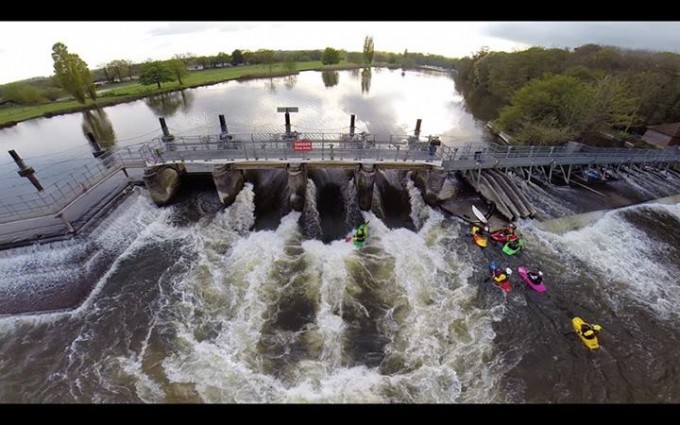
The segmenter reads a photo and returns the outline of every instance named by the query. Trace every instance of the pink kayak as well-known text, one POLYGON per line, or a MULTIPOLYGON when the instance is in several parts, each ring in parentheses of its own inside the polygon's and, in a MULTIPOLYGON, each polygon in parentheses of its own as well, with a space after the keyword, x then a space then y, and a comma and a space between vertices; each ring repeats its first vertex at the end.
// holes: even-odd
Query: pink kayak
POLYGON ((545 292, 547 289, 543 282, 539 283, 535 283, 528 275, 529 270, 524 267, 519 267, 517 270, 522 280, 524 280, 531 288, 540 293, 545 292))

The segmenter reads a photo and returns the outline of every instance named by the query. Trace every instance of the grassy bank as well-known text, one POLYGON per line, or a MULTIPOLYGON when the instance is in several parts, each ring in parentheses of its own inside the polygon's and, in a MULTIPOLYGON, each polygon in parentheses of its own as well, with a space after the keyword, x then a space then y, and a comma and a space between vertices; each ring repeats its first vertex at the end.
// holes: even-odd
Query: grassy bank
MULTIPOLYGON (((137 82, 125 82, 110 86, 100 91, 96 102, 89 101, 84 105, 72 100, 59 101, 33 106, 18 106, 6 108, 0 108, 0 128, 12 126, 19 122, 35 118, 72 113, 95 107, 128 102, 156 94, 215 84, 235 79, 242 80, 257 78, 266 78, 270 76, 270 68, 265 65, 252 65, 248 66, 212 69, 190 72, 188 76, 183 79, 184 84, 180 86, 178 82, 163 83, 160 90, 156 85, 145 86, 137 82)), ((338 69, 350 69, 356 66, 346 63, 330 66, 323 66, 320 61, 298 62, 294 73, 307 70, 338 69)), ((271 75, 276 77, 292 74, 281 64, 275 64, 271 70, 271 75)))

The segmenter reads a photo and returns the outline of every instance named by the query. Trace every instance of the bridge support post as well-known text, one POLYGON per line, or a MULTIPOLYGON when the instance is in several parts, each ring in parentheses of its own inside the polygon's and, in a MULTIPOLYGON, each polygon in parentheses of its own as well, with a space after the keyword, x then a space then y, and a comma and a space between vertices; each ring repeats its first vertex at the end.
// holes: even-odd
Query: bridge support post
POLYGON ((165 117, 159 117, 159 120, 163 134, 161 140, 165 142, 170 142, 174 140, 175 139, 174 135, 170 134, 169 130, 165 121, 165 117))
POLYGON ((533 165, 530 165, 529 168, 527 176, 527 181, 530 181, 531 179, 533 165))
POLYGON ((304 209, 307 180, 307 168, 302 163, 288 163, 288 187, 289 197, 288 197, 290 205, 293 210, 301 212, 304 209))
POLYGON ((553 172, 555 167, 555 162, 552 162, 549 169, 548 182, 550 184, 551 184, 553 172))
POLYGON ((18 175, 21 177, 25 177, 29 179, 29 180, 39 192, 43 191, 43 187, 37 178, 34 174, 35 172, 33 168, 26 165, 21 157, 14 150, 10 150, 9 153, 19 168, 18 175))
POLYGON ((361 163, 359 167, 355 171, 355 176, 354 180, 357 191, 359 206, 362 211, 369 211, 372 205, 374 185, 375 181, 375 167, 373 163, 361 163))
POLYGON ((234 169, 231 164, 221 165, 215 166, 212 172, 213 179, 220 199, 223 205, 227 207, 232 204, 244 185, 244 176, 241 170, 234 169))
POLYGON ((173 166, 161 166, 146 169, 142 178, 148 190, 153 201, 159 206, 168 203, 175 194, 180 183, 180 174, 185 172, 183 166, 179 165, 173 166))

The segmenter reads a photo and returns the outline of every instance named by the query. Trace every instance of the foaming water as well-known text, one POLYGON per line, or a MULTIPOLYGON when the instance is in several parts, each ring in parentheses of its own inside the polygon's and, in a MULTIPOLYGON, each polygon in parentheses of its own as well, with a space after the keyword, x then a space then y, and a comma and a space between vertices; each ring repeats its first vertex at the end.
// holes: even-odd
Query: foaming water
MULTIPOLYGON (((33 316, 11 316, 0 319, 0 353, 5 360, 0 365, 0 400, 7 402, 220 402, 263 403, 316 402, 401 403, 631 401, 677 401, 677 380, 664 378, 678 360, 673 343, 680 300, 671 277, 679 272, 680 240, 671 232, 680 222, 680 206, 647 204, 592 217, 592 224, 556 235, 527 220, 518 223, 529 243, 518 257, 502 259, 512 265, 540 266, 545 272, 549 292, 540 295, 513 280, 513 292, 506 296, 484 279, 486 262, 500 254, 491 246, 484 251, 471 243, 466 227, 422 203, 421 193, 409 179, 406 184, 410 217, 417 230, 393 228, 373 212, 359 212, 369 223, 369 239, 362 249, 341 239, 325 242, 305 237, 305 214, 315 222, 314 184, 308 185, 306 211, 286 214, 275 230, 256 230, 254 186, 248 182, 230 207, 181 225, 174 224, 175 207, 156 208, 146 195, 130 199, 125 209, 108 218, 93 235, 93 241, 118 250, 96 284, 96 289, 75 311, 33 316), (603 324, 602 350, 591 358, 574 335, 564 335, 574 314, 603 324), (637 361, 645 364, 645 373, 634 372, 637 361)), ((26 248, 0 258, 17 275, 31 256, 26 248)), ((53 261, 72 261, 79 256, 60 252, 53 261)), ((55 245, 58 250, 74 249, 78 242, 55 245)), ((50 258, 50 247, 30 252, 50 258)), ((350 179, 344 196, 356 196, 350 179)))

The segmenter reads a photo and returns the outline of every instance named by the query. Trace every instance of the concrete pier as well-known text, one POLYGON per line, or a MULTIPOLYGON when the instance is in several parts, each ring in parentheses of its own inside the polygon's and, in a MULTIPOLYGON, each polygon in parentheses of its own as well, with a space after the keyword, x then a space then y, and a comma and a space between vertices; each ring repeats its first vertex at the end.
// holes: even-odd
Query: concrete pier
POLYGON ((307 169, 302 163, 290 163, 288 167, 288 176, 289 202, 292 209, 296 211, 302 211, 304 207, 307 181, 307 169))
POLYGON ((375 167, 373 163, 361 163, 355 172, 355 182, 360 209, 363 211, 368 211, 371 209, 375 180, 375 167))
POLYGON ((159 206, 168 203, 172 197, 176 192, 180 182, 180 177, 185 171, 183 165, 175 165, 171 166, 160 166, 146 169, 142 178, 148 190, 153 201, 159 206))
POLYGON ((213 179, 218 193, 219 198, 223 205, 227 207, 233 203, 236 197, 243 187, 245 182, 243 172, 242 170, 233 169, 235 168, 230 164, 215 166, 212 172, 213 179))

